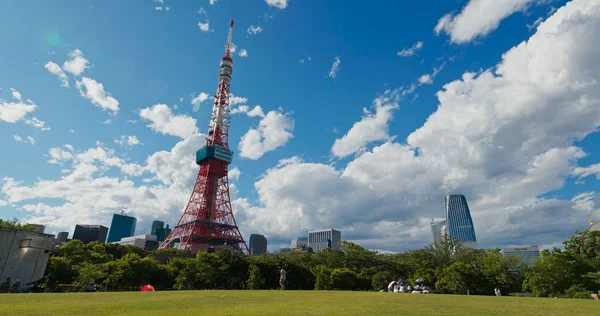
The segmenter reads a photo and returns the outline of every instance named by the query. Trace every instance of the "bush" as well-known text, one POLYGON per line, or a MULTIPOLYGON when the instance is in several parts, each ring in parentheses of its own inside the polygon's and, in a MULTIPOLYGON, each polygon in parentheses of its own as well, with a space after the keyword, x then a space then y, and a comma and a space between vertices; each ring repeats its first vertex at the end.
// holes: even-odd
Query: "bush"
POLYGON ((572 286, 568 289, 565 292, 564 297, 567 298, 583 299, 587 299, 591 298, 591 296, 592 292, 588 290, 584 287, 581 285, 577 284, 572 286))

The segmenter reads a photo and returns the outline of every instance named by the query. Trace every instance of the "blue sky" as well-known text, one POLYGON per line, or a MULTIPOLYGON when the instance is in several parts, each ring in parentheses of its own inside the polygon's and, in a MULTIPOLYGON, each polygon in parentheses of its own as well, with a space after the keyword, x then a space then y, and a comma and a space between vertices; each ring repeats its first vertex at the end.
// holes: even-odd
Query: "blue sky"
POLYGON ((1 169, 0 216, 47 224, 49 232, 72 231, 75 223, 109 224, 111 214, 123 208, 139 219, 137 233, 147 233, 154 218, 175 224, 189 196, 197 171, 192 155, 202 144, 212 103, 201 94, 213 95, 216 89, 218 64, 223 53, 231 10, 236 9, 233 41, 236 47, 231 92, 235 97, 229 143, 236 155, 230 170, 236 218, 243 234, 264 233, 271 248, 277 248, 311 228, 336 227, 344 236, 369 248, 396 251, 419 247, 430 242, 429 220, 443 217, 443 195, 462 192, 470 202, 480 245, 489 247, 530 244, 556 245, 575 229, 585 229, 588 219, 600 219, 598 188, 600 171, 598 70, 597 47, 582 40, 599 34, 599 8, 593 1, 512 0, 501 3, 485 1, 386 1, 350 6, 347 1, 226 0, 186 1, 67 1, 57 2, 7 1, 0 12, 0 101, 0 147, 4 148, 1 169))

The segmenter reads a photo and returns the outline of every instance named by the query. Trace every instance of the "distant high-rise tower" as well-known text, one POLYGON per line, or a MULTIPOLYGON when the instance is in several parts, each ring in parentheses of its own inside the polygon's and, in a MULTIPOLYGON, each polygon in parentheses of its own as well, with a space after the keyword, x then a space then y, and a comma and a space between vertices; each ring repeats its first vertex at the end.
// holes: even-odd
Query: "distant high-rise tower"
POLYGON ((167 236, 171 233, 171 230, 168 224, 165 228, 164 226, 164 222, 156 220, 152 222, 151 233, 151 235, 156 236, 158 242, 161 242, 165 240, 167 236))
POLYGON ((309 231, 308 236, 308 246, 315 252, 317 252, 327 248, 330 248, 340 250, 341 248, 341 232, 337 230, 333 229, 325 229, 321 230, 309 231))
POLYGON ((228 167, 233 158, 233 152, 229 149, 228 140, 228 131, 230 120, 230 84, 233 72, 231 53, 232 48, 233 16, 230 23, 225 55, 221 58, 217 91, 214 97, 214 102, 204 146, 196 152, 196 162, 200 168, 190 199, 179 221, 165 241, 161 244, 160 248, 167 248, 172 247, 190 251, 194 253, 199 251, 206 252, 216 251, 222 248, 229 248, 249 254, 249 250, 236 223, 232 210, 228 180, 228 167))
POLYGON ((267 240, 265 236, 258 234, 251 234, 250 237, 249 242, 249 246, 251 254, 259 255, 261 254, 265 254, 267 251, 267 240))
POLYGON ((446 225, 446 220, 439 221, 435 222, 433 219, 431 223, 431 228, 433 236, 433 242, 440 241, 446 233, 445 229, 446 225))
POLYGON ((450 238, 458 240, 462 246, 472 248, 477 248, 477 244, 474 227, 467 201, 464 195, 450 195, 445 197, 446 227, 446 232, 450 238))
POLYGON ((76 225, 73 237, 74 241, 76 239, 81 241, 84 243, 89 243, 93 241, 100 241, 104 243, 107 237, 108 231, 108 227, 103 226, 99 225, 76 225))
POLYGON ((164 222, 158 220, 154 220, 152 223, 151 230, 151 235, 153 235, 159 237, 159 235, 161 231, 164 227, 164 222))
POLYGON ((120 241, 121 239, 126 237, 130 237, 134 235, 137 222, 137 220, 135 217, 127 216, 122 210, 121 214, 113 214, 113 216, 108 237, 106 241, 108 243, 120 241))
POLYGON ((57 243, 60 244, 66 243, 68 239, 68 232, 59 232, 56 237, 57 243))

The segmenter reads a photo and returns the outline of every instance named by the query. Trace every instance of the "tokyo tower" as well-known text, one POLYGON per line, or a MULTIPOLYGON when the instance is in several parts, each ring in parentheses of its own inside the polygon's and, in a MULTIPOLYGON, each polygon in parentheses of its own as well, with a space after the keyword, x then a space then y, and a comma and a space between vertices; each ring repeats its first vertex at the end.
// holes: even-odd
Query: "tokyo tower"
POLYGON ((211 116, 205 146, 196 152, 196 162, 200 167, 193 191, 186 207, 177 224, 164 242, 160 245, 160 249, 169 248, 175 248, 195 252, 212 252, 224 248, 232 249, 251 254, 238 228, 232 212, 228 181, 228 165, 232 162, 233 154, 228 145, 229 111, 230 84, 232 72, 232 60, 231 56, 233 21, 232 15, 224 57, 221 58, 219 74, 219 81, 211 116))

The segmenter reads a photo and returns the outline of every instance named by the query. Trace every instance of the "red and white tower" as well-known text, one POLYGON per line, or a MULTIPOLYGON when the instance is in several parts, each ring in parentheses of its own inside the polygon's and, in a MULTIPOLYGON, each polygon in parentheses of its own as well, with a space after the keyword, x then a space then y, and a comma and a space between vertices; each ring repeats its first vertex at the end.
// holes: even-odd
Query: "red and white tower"
POLYGON ((161 244, 159 248, 176 248, 196 252, 201 251, 205 252, 214 251, 220 248, 231 248, 249 254, 250 252, 238 228, 232 212, 228 181, 228 165, 232 162, 233 154, 228 145, 228 130, 230 121, 229 110, 230 83, 232 72, 232 63, 231 52, 233 23, 233 14, 230 23, 225 55, 221 60, 220 66, 218 87, 212 112, 205 146, 196 152, 196 162, 200 168, 194 188, 188 203, 179 221, 165 241, 161 244))

